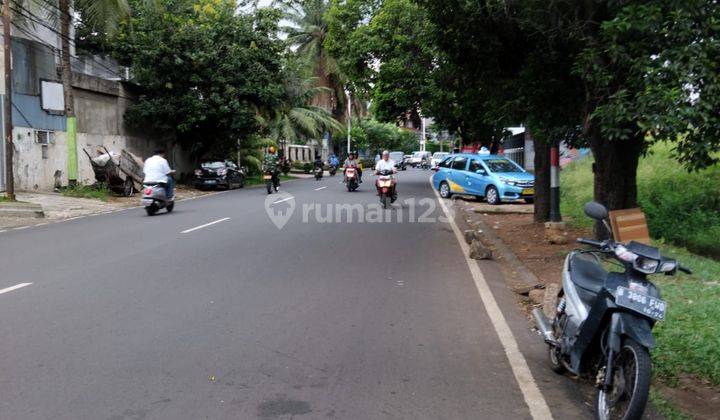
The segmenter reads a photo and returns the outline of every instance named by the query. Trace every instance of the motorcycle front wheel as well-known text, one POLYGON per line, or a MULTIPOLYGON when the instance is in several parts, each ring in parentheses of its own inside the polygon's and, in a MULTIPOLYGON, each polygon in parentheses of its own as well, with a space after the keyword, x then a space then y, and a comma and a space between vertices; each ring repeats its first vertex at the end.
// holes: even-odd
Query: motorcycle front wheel
POLYGON ((596 419, 601 420, 609 420, 613 419, 626 420, 632 420, 641 419, 648 399, 651 376, 651 362, 648 350, 630 338, 625 338, 620 349, 613 362, 613 381, 612 388, 608 391, 598 390, 596 401, 596 419))
POLYGON ((266 186, 268 195, 269 194, 271 194, 273 189, 273 185, 272 182, 267 182, 266 186))

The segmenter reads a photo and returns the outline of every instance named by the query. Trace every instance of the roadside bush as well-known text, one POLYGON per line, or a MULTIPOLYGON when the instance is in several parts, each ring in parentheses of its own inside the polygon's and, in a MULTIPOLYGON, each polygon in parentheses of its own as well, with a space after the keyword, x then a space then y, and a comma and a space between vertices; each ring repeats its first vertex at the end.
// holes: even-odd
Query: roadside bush
MULTIPOLYGON (((671 157, 671 145, 660 143, 651 148, 649 155, 641 159, 638 171, 638 203, 646 214, 651 236, 685 247, 698 254, 720 259, 720 188, 720 167, 716 165, 706 170, 689 173, 671 157)), ((583 226, 590 226, 592 221, 583 214, 582 207, 585 202, 592 200, 593 192, 592 159, 588 158, 569 165, 561 172, 561 209, 564 216, 569 216, 571 223, 583 226)))
POLYGON ((367 168, 371 169, 375 167, 375 162, 374 158, 364 158, 366 159, 361 159, 361 163, 363 168, 367 168))
POLYGON ((313 169, 313 164, 311 163, 304 163, 302 166, 302 171, 303 169, 304 173, 309 174, 313 169))

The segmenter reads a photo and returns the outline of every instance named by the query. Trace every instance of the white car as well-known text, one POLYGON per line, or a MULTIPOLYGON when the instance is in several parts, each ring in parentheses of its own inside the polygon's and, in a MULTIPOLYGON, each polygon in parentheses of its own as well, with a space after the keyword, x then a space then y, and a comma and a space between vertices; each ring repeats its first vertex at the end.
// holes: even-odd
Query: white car
POLYGON ((449 152, 436 152, 432 155, 431 162, 431 168, 433 168, 437 166, 445 157, 449 155, 449 152))
POLYGON ((419 166, 423 158, 426 158, 429 162, 430 158, 430 152, 424 151, 414 151, 410 160, 410 165, 414 167, 419 166))

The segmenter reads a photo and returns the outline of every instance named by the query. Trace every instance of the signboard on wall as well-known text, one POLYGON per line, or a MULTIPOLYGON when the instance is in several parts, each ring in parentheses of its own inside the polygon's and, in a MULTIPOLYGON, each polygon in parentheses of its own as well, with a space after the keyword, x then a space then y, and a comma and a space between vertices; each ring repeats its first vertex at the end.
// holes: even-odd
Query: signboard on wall
POLYGON ((50 113, 65 113, 64 94, 62 83, 45 80, 41 80, 41 103, 42 109, 50 113))

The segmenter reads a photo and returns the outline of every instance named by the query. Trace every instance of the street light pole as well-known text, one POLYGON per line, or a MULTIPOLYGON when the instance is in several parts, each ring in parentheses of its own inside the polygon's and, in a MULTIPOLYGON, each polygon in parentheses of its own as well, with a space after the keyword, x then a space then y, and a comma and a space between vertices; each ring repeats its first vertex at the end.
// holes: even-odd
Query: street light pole
POLYGON ((351 151, 351 94, 348 88, 345 91, 347 98, 347 112, 348 118, 347 141, 347 154, 349 155, 351 151))
POLYGON ((2 8, 3 22, 4 56, 4 76, 5 80, 4 113, 4 132, 5 140, 4 144, 6 153, 6 191, 5 195, 10 200, 15 200, 13 161, 13 155, 14 151, 13 144, 12 104, 12 90, 11 47, 11 19, 9 6, 10 0, 4 0, 2 8))

